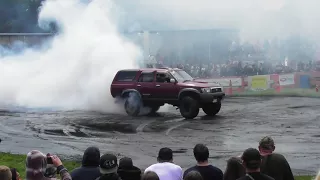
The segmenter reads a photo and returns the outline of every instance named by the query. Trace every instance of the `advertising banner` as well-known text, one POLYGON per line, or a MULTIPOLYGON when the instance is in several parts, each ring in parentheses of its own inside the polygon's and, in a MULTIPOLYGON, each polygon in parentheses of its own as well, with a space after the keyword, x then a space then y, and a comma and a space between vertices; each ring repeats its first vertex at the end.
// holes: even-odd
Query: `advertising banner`
POLYGON ((294 78, 294 74, 282 74, 280 75, 279 76, 279 83, 281 86, 288 85, 294 85, 295 83, 294 78))
POLYGON ((242 79, 241 77, 237 78, 239 77, 231 77, 229 78, 222 78, 206 79, 202 79, 202 80, 210 83, 214 83, 218 84, 223 87, 229 87, 230 81, 231 79, 232 87, 237 87, 242 86, 242 79))
POLYGON ((263 76, 265 75, 259 76, 259 75, 257 76, 252 76, 251 79, 251 89, 262 90, 264 90, 268 88, 268 76, 263 76))

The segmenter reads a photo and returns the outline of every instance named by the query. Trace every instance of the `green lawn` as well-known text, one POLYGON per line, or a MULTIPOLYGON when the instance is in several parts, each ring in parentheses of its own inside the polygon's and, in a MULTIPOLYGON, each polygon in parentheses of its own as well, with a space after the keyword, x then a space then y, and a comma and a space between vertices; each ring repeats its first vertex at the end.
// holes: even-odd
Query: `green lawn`
MULTIPOLYGON (((4 165, 9 167, 12 168, 16 168, 20 174, 22 178, 25 178, 25 163, 26 155, 19 155, 7 153, 0 153, 0 165, 4 165)), ((80 166, 79 162, 71 161, 63 161, 64 166, 70 171, 74 169, 75 168, 80 166)), ((298 180, 311 180, 314 178, 311 176, 296 176, 295 179, 298 180)))

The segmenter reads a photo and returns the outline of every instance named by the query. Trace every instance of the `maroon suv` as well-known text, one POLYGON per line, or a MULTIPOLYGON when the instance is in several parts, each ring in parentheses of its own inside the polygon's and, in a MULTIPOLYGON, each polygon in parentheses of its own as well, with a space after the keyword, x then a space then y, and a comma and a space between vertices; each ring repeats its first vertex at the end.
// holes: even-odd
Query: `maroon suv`
POLYGON ((206 82, 198 82, 187 73, 180 69, 163 68, 159 69, 151 69, 131 69, 118 71, 114 78, 110 89, 111 93, 114 98, 119 97, 125 100, 125 104, 124 107, 128 115, 136 116, 140 113, 141 107, 147 107, 151 108, 151 113, 155 112, 166 103, 178 107, 180 110, 181 115, 187 119, 194 119, 198 114, 201 107, 205 113, 210 116, 216 115, 220 110, 221 106, 221 102, 225 95, 221 87, 211 85, 206 82))

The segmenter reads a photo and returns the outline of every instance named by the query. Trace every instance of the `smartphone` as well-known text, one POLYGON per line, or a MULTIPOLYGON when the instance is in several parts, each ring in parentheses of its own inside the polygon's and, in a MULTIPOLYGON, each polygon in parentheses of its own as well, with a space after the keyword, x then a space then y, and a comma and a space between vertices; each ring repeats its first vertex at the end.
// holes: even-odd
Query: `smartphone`
POLYGON ((51 157, 47 157, 47 164, 53 164, 52 158, 51 157))

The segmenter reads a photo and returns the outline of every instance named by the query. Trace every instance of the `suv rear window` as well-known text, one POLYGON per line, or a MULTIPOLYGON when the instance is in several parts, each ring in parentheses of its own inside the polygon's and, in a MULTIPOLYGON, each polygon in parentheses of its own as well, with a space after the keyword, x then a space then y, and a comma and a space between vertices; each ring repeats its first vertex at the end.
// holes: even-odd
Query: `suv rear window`
POLYGON ((116 81, 125 81, 129 82, 127 81, 132 81, 134 80, 136 76, 138 71, 120 71, 117 76, 116 81))

